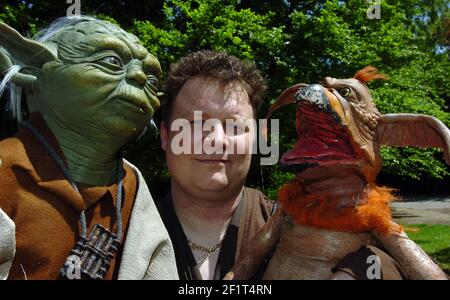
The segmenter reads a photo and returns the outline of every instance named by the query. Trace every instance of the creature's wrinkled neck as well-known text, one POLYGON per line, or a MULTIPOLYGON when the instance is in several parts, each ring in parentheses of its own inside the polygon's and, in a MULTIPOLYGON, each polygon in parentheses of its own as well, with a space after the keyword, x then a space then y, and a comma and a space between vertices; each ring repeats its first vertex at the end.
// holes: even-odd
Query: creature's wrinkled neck
POLYGON ((342 176, 317 178, 310 180, 303 180, 303 187, 306 194, 313 195, 326 195, 331 199, 336 202, 336 206, 340 208, 353 207, 357 205, 364 204, 367 200, 367 192, 368 184, 366 181, 356 174, 346 174, 342 176))
POLYGON ((68 166, 71 175, 76 182, 82 183, 94 186, 105 186, 113 184, 117 181, 117 164, 120 149, 127 141, 108 132, 100 132, 100 130, 88 130, 80 128, 72 128, 72 126, 65 124, 56 118, 52 118, 44 115, 44 119, 52 132, 56 138, 59 145, 62 150, 68 166))

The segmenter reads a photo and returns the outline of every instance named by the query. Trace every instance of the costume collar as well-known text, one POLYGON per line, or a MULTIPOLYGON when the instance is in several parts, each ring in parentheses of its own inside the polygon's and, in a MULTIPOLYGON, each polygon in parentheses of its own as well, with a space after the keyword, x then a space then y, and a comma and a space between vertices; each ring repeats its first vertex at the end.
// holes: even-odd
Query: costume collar
MULTIPOLYGON (((104 196, 109 193, 112 199, 114 199, 117 191, 117 182, 109 186, 92 186, 85 184, 77 183, 80 193, 76 192, 65 177, 63 173, 42 144, 28 129, 21 127, 15 136, 22 142, 27 159, 18 161, 16 166, 26 171, 35 183, 40 187, 66 203, 78 212, 85 210, 94 204, 104 196)), ((63 153, 55 137, 43 118, 40 113, 34 112, 31 113, 28 121, 41 133, 50 145, 63 160, 66 166, 68 166, 63 153)), ((124 187, 125 193, 127 188, 127 174, 130 171, 125 168, 124 181, 124 187)))

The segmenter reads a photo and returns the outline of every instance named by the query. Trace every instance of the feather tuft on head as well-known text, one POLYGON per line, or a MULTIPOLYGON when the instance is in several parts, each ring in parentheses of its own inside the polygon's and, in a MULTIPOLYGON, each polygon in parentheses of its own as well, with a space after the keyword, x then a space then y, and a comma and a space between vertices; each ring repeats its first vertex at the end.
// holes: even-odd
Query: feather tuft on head
POLYGON ((383 74, 379 73, 378 69, 372 66, 367 66, 356 73, 353 78, 358 80, 363 83, 366 84, 370 81, 377 79, 387 79, 387 76, 383 74))

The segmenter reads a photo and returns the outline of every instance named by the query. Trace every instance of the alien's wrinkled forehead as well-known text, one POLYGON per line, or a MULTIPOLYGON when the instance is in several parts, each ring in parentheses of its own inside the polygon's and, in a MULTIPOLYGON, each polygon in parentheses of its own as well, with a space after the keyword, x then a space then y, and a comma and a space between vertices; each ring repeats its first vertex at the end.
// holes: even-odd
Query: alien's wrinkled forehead
POLYGON ((86 21, 75 24, 58 31, 49 37, 45 42, 52 42, 56 44, 63 59, 74 62, 80 62, 81 58, 90 56, 100 51, 107 50, 111 50, 119 53, 124 60, 128 61, 132 59, 142 60, 144 68, 158 76, 160 75, 160 68, 158 60, 145 49, 136 36, 125 31, 119 27, 111 23, 99 20, 94 21, 86 21))

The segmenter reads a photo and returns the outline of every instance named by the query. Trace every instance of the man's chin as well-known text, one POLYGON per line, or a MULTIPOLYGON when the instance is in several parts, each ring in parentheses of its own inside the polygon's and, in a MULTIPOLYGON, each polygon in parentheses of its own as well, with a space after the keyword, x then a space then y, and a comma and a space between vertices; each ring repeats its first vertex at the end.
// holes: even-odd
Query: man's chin
POLYGON ((198 188, 206 192, 221 192, 225 190, 229 187, 230 182, 228 178, 225 174, 215 173, 213 174, 205 174, 203 175, 208 175, 200 179, 198 180, 199 184, 198 188))
POLYGON ((202 190, 210 192, 221 192, 227 189, 229 185, 229 184, 228 180, 216 180, 215 179, 206 181, 204 186, 202 186, 202 190))

